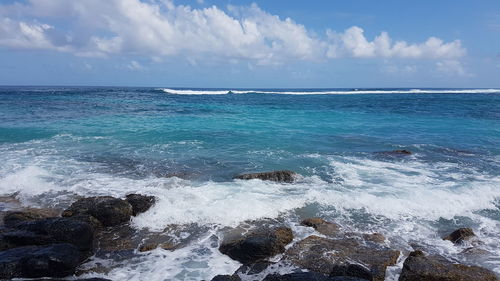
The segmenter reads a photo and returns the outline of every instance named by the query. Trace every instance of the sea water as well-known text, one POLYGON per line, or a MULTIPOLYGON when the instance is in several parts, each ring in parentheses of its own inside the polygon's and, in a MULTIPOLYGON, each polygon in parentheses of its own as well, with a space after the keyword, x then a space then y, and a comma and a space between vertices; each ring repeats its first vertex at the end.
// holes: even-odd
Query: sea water
MULTIPOLYGON (((18 200, 17 205, 8 200, 0 202, 1 211, 26 206, 64 209, 81 196, 108 195, 122 197, 130 193, 154 195, 159 199, 152 209, 132 219, 131 224, 138 231, 161 232, 175 224, 177 238, 185 243, 176 251, 159 249, 122 258, 107 256, 94 257, 84 266, 103 265, 112 269, 108 272, 86 274, 120 280, 209 280, 217 274, 230 274, 239 267, 239 263, 218 252, 222 230, 263 221, 279 221, 293 228, 297 240, 314 232, 299 225, 302 218, 317 216, 339 223, 344 229, 365 233, 380 232, 388 238, 388 246, 409 252, 415 244, 459 262, 481 265, 500 274, 500 90, 493 89, 195 89, 80 87, 1 87, 0 92, 0 195, 18 200), (477 256, 460 254, 467 246, 455 246, 440 238, 458 227, 472 227, 481 242, 479 247, 487 252, 477 256), (255 180, 232 180, 239 173, 291 169, 302 176, 293 185, 255 180), (412 155, 398 155, 383 152, 403 149, 411 151, 412 155)), ((403 256, 398 265, 388 270, 387 280, 396 280, 403 256)))

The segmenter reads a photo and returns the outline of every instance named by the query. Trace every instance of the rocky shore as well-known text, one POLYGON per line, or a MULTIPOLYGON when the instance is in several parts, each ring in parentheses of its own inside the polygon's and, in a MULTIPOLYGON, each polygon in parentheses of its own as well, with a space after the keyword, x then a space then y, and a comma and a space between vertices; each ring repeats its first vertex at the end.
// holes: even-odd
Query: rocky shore
MULTIPOLYGON (((412 251, 392 247, 381 233, 360 233, 347 231, 342 226, 318 217, 312 217, 300 221, 301 227, 310 229, 311 235, 299 238, 286 223, 262 224, 255 222, 256 227, 249 231, 234 229, 225 230, 219 241, 219 252, 242 264, 232 275, 216 275, 211 281, 261 280, 272 281, 326 280, 347 281, 385 280, 388 267, 402 266, 399 281, 463 281, 467 280, 488 281, 499 280, 495 273, 478 266, 461 264, 438 255, 424 252, 416 245, 412 251)), ((27 208, 20 210, 3 212, 0 233, 0 279, 5 280, 16 278, 58 278, 42 280, 73 280, 86 273, 108 273, 108 268, 82 268, 90 257, 120 252, 125 260, 128 253, 138 253, 160 248, 171 251, 184 247, 182 242, 170 240, 160 234, 144 237, 130 226, 130 218, 148 211, 157 201, 155 197, 129 193, 125 198, 116 198, 108 196, 80 198, 63 211, 27 208)), ((275 171, 273 172, 245 174, 234 177, 239 180, 259 179, 290 183, 297 179, 298 175, 290 171, 275 171)), ((442 238, 458 245, 476 238, 471 228, 461 228, 442 238)), ((76 280, 96 281, 113 280, 113 276, 106 275, 108 279, 96 278, 76 280)))

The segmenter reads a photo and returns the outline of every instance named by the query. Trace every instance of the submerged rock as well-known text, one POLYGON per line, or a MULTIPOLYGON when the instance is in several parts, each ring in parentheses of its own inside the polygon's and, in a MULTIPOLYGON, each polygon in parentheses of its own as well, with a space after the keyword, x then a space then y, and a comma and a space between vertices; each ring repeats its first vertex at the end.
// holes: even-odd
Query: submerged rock
POLYGON ((442 239, 444 240, 448 240, 454 243, 455 244, 460 244, 467 240, 468 240, 476 235, 475 234, 471 228, 459 228, 442 239))
POLYGON ((411 151, 407 150, 393 150, 391 151, 385 151, 379 152, 379 153, 391 155, 409 155, 414 154, 411 151))
POLYGON ((298 272, 294 273, 286 274, 282 275, 276 274, 267 275, 262 281, 366 281, 366 279, 362 279, 354 277, 340 276, 332 277, 334 276, 327 276, 319 273, 311 272, 298 272))
POLYGON ((161 243, 149 243, 141 245, 138 250, 140 251, 138 252, 145 252, 153 250, 159 248, 172 251, 176 249, 176 248, 180 246, 170 242, 165 242, 161 243))
POLYGON ((372 233, 370 234, 363 234, 362 236, 365 241, 367 241, 375 243, 382 244, 384 243, 386 239, 385 236, 379 233, 372 233))
POLYGON ((113 281, 109 279, 99 278, 94 278, 76 279, 49 279, 43 278, 45 279, 30 279, 30 281, 113 281))
POLYGON ((302 225, 310 227, 313 227, 315 230, 324 235, 331 236, 335 235, 339 232, 340 228, 340 226, 334 223, 330 222, 328 222, 320 218, 316 217, 312 218, 305 219, 301 222, 301 226, 302 225))
POLYGON ((383 247, 373 248, 362 245, 355 239, 343 238, 345 239, 330 239, 312 235, 294 245, 285 252, 284 259, 290 262, 295 266, 315 272, 333 276, 346 276, 378 281, 385 280, 385 275, 386 267, 395 264, 399 256, 400 252, 383 247))
POLYGON ((129 221, 133 213, 133 209, 130 203, 124 200, 108 196, 102 196, 100 197, 90 197, 81 199, 75 202, 67 209, 62 214, 63 217, 74 217, 78 218, 90 215, 94 217, 104 226, 115 226, 129 221))
POLYGON ((241 281, 241 279, 238 275, 234 274, 235 275, 218 275, 211 279, 211 281, 241 281))
POLYGON ((128 202, 132 207, 133 212, 133 216, 135 216, 141 213, 145 212, 149 209, 155 204, 156 200, 157 199, 153 196, 147 196, 139 194, 130 194, 125 197, 128 202))
POLYGON ((293 240, 293 234, 291 228, 282 227, 277 228, 258 230, 238 239, 227 241, 223 241, 219 248, 220 252, 227 255, 233 259, 245 264, 254 263, 271 257, 285 251, 285 246, 293 240))
POLYGON ((287 170, 282 170, 280 171, 264 172, 256 173, 252 173, 239 175, 234 177, 236 179, 248 180, 253 179, 257 179, 270 181, 283 182, 290 183, 294 181, 297 175, 295 172, 287 170))
POLYGON ((80 252, 73 244, 64 243, 62 244, 56 244, 48 246, 31 246, 21 247, 0 252, 0 278, 19 278, 62 277, 72 275, 79 264, 81 260, 80 252))
POLYGON ((421 251, 412 251, 404 263, 402 271, 398 281, 413 281, 417 280, 430 281, 467 281, 471 280, 478 281, 498 281, 498 280, 494 273, 484 268, 473 266, 468 266, 460 264, 455 264, 439 256, 427 256, 421 251))
POLYGON ((235 274, 253 275, 258 274, 262 272, 274 264, 273 262, 265 261, 260 261, 255 263, 249 264, 245 264, 241 266, 236 270, 235 274))

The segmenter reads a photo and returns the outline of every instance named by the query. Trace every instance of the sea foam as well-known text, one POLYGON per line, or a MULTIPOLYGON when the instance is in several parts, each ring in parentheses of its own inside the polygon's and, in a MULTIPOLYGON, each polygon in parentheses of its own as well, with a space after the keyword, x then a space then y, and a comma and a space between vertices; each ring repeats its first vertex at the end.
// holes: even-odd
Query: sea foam
POLYGON ((347 90, 329 90, 325 91, 319 90, 303 91, 299 90, 293 91, 271 91, 255 89, 256 90, 202 90, 180 89, 170 89, 166 88, 161 90, 168 94, 187 95, 213 95, 236 94, 269 94, 292 95, 330 95, 375 94, 473 94, 477 93, 488 94, 496 94, 500 93, 500 89, 406 89, 402 90, 392 89, 380 89, 382 90, 367 89, 357 90, 359 89, 347 90))

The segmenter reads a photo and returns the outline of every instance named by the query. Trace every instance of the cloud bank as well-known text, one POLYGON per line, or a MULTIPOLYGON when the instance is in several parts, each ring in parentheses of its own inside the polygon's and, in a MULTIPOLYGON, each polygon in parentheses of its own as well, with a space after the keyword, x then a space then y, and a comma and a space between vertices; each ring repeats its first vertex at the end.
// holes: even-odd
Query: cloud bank
POLYGON ((244 59, 254 61, 260 64, 279 64, 291 61, 319 61, 344 57, 363 58, 456 59, 465 55, 466 51, 459 40, 447 42, 435 37, 431 37, 423 43, 413 43, 392 40, 387 32, 382 32, 371 41, 366 38, 362 28, 354 26, 342 32, 327 30, 323 36, 315 35, 304 26, 288 18, 281 18, 260 9, 256 4, 246 7, 229 6, 225 11, 215 6, 204 8, 193 8, 189 6, 177 5, 168 0, 151 0, 147 1, 133 0, 92 0, 78 1, 56 0, 31 0, 24 4, 18 3, 0 6, 0 46, 13 49, 40 49, 71 53, 78 56, 97 57, 104 57, 116 55, 132 55, 152 58, 156 60, 166 57, 178 56, 193 60, 199 58, 226 59, 244 59))

